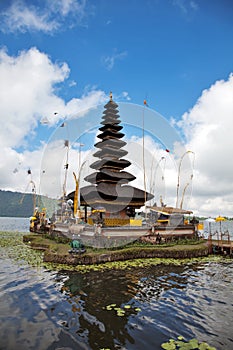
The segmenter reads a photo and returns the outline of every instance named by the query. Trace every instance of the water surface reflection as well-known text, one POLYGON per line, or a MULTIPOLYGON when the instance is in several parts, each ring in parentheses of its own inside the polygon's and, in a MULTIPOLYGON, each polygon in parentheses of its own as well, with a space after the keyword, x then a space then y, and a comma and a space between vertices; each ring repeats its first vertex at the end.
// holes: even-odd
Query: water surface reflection
POLYGON ((148 268, 119 271, 91 272, 84 275, 72 273, 64 283, 62 290, 68 297, 73 308, 77 306, 79 317, 79 323, 77 333, 88 341, 92 349, 111 348, 142 349, 143 345, 148 349, 159 349, 161 342, 165 341, 171 337, 175 338, 181 334, 188 339, 196 336, 200 341, 204 340, 220 349, 231 348, 233 344, 230 329, 230 325, 233 320, 233 312, 228 306, 232 306, 231 300, 232 286, 228 284, 232 279, 232 264, 210 264, 191 266, 153 266, 148 268), (106 311, 106 305, 115 304, 123 309, 126 304, 131 306, 122 318, 118 316, 115 310, 106 311), (141 311, 135 312, 138 307, 141 311))
POLYGON ((31 349, 95 349, 160 349, 161 343, 182 334, 188 340, 195 337, 200 341, 205 341, 220 350, 225 350, 233 348, 233 341, 231 333, 233 318, 232 298, 233 286, 232 262, 220 263, 201 263, 193 265, 175 266, 155 266, 122 270, 93 271, 83 274, 76 272, 68 272, 62 271, 57 273, 31 268, 23 263, 16 263, 2 255, 0 271, 0 315, 1 319, 0 338, 0 349, 24 350, 31 349), (115 308, 120 308, 124 310, 124 314, 119 314, 115 308), (114 303, 110 311, 105 307, 114 303))

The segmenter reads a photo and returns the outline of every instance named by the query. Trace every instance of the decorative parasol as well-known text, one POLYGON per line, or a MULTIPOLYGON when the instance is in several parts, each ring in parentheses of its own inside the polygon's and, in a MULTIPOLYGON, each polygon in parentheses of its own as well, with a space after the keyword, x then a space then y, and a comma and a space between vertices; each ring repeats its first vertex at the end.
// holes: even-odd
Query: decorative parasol
POLYGON ((215 220, 213 218, 210 217, 204 221, 208 223, 208 232, 211 236, 211 223, 215 222, 215 220))
POLYGON ((214 220, 217 222, 225 221, 226 219, 223 217, 219 216, 214 220))
POLYGON ((215 221, 218 222, 220 222, 220 233, 222 228, 221 226, 222 222, 222 221, 226 221, 227 220, 223 217, 221 216, 217 216, 219 217, 216 217, 215 221))
POLYGON ((212 218, 209 218, 205 220, 206 222, 211 223, 216 221, 212 218))

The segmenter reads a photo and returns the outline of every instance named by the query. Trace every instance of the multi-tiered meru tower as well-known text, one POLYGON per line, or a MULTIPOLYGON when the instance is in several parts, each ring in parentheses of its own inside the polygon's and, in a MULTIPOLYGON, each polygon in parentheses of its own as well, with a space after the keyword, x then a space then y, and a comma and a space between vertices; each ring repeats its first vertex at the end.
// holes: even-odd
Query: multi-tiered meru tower
POLYGON ((153 195, 127 184, 137 177, 124 170, 132 163, 122 158, 127 155, 127 151, 122 149, 127 143, 121 139, 125 136, 121 131, 123 127, 120 125, 121 121, 118 114, 117 104, 112 99, 111 93, 109 102, 105 105, 101 123, 103 126, 99 128, 100 133, 97 137, 101 140, 94 145, 98 150, 93 156, 99 159, 89 166, 96 171, 85 177, 85 180, 93 184, 80 189, 80 202, 81 206, 90 207, 97 210, 101 208, 103 212, 102 217, 103 224, 107 226, 112 226, 125 225, 129 224, 131 217, 134 217, 136 208, 139 208, 145 204, 145 201, 152 199, 153 195))

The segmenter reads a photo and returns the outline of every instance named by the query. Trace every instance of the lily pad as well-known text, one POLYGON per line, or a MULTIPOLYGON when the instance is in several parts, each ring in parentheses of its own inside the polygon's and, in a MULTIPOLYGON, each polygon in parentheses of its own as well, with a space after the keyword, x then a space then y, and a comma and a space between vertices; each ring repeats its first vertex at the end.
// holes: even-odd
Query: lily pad
POLYGON ((165 342, 167 343, 162 343, 161 346, 163 349, 168 350, 175 350, 176 348, 176 347, 175 343, 169 342, 165 342))
POLYGON ((137 307, 136 306, 135 311, 140 312, 141 310, 141 308, 137 307))

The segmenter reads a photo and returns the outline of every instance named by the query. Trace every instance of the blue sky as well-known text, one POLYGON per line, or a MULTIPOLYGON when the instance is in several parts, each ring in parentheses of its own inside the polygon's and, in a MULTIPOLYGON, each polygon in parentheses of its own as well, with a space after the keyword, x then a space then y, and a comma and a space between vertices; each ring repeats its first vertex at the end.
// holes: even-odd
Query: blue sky
MULTIPOLYGON (((233 216, 233 194, 232 167, 229 163, 233 146, 231 136, 233 105, 233 44, 233 5, 231 0, 157 0, 81 1, 77 0, 45 1, 8 1, 0 2, 0 102, 1 108, 0 117, 4 126, 1 131, 1 146, 3 150, 0 160, 0 189, 23 191, 27 186, 26 170, 30 167, 35 175, 35 182, 40 182, 41 164, 47 143, 53 133, 57 134, 62 121, 77 118, 91 107, 106 103, 110 90, 116 103, 137 104, 140 112, 145 98, 150 109, 161 116, 160 120, 171 127, 177 137, 177 144, 170 145, 168 136, 164 145, 157 148, 156 139, 153 145, 148 134, 148 146, 158 151, 157 163, 162 156, 165 146, 171 148, 167 169, 166 195, 170 205, 174 205, 175 197, 170 188, 176 188, 175 173, 184 150, 178 144, 181 140, 186 150, 191 149, 195 154, 194 174, 189 204, 197 214, 233 216), (49 124, 40 123, 48 118, 49 124)), ((142 142, 138 133, 132 129, 128 137, 133 144, 142 142)), ((122 121, 133 124, 134 115, 125 115, 123 106, 120 112, 122 121)), ((146 126, 157 138, 155 119, 151 118, 146 126)), ((92 127, 97 129, 101 116, 101 111, 93 118, 92 127)), ((82 156, 88 151, 86 141, 82 156)), ((85 113, 84 117, 87 122, 89 117, 85 113)), ((77 154, 78 147, 73 147, 77 154)), ((72 190, 72 179, 69 186, 72 190)), ((148 158, 148 168, 151 162, 148 158)))

